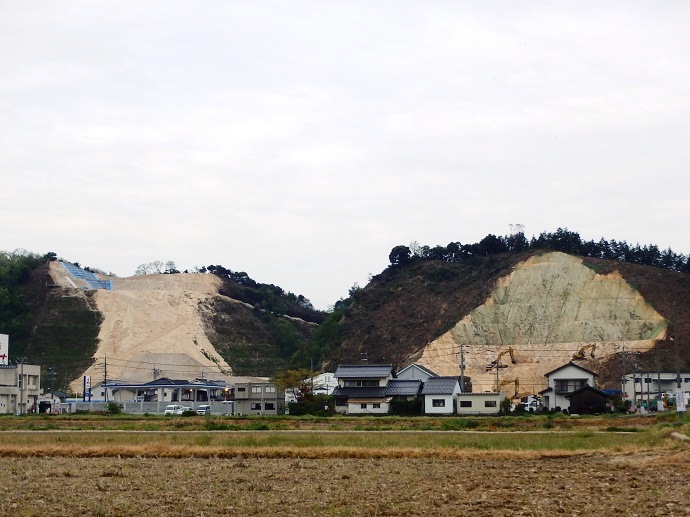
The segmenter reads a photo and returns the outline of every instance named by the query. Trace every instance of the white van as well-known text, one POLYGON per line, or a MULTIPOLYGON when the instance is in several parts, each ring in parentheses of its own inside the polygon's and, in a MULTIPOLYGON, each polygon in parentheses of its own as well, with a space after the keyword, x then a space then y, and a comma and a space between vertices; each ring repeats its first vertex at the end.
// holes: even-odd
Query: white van
POLYGON ((171 415, 178 414, 182 408, 182 406, 174 404, 172 405, 167 405, 164 411, 164 415, 171 415))

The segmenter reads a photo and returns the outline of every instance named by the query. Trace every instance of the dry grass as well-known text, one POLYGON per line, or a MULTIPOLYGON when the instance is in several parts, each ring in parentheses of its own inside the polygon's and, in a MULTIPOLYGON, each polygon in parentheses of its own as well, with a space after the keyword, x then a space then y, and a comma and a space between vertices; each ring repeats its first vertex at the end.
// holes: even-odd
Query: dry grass
POLYGON ((316 432, 120 432, 116 431, 92 432, 4 432, 0 447, 0 457, 48 457, 53 456, 76 457, 228 458, 233 457, 290 458, 411 458, 434 457, 459 458, 474 454, 484 455, 567 454, 595 451, 632 452, 663 447, 670 441, 664 433, 652 432, 623 433, 595 432, 490 433, 484 432, 316 432))

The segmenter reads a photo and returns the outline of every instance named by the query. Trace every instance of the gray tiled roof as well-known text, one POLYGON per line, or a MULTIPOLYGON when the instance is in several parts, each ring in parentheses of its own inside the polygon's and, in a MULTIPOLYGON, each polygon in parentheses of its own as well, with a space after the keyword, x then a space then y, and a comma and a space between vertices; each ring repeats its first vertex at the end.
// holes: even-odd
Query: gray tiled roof
POLYGON ((404 380, 393 379, 389 381, 386 390, 386 396, 414 396, 418 395, 421 388, 422 383, 420 379, 404 380))
POLYGON ((452 394, 456 385, 459 385, 459 381, 457 377, 430 377, 424 384, 422 391, 422 395, 433 394, 452 394))
POLYGON ((386 396, 386 388, 382 387, 336 387, 332 394, 333 397, 376 398, 381 398, 386 396))
POLYGON ((363 364, 361 365, 339 365, 335 373, 335 377, 340 378, 385 378, 391 375, 393 368, 391 364, 384 364, 374 365, 363 364))

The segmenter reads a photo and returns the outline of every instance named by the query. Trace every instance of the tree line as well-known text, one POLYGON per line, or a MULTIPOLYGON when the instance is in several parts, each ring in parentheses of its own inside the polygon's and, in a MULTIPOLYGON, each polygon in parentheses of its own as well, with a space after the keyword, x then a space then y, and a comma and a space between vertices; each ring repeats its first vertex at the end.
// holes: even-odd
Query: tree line
POLYGON ((416 260, 439 260, 449 262, 457 262, 478 256, 488 256, 503 253, 515 253, 532 250, 542 250, 557 251, 585 257, 624 261, 630 263, 657 267, 685 273, 690 273, 690 256, 674 252, 670 247, 662 251, 657 245, 631 245, 624 241, 608 240, 602 238, 598 241, 592 240, 583 240, 578 233, 559 227, 555 232, 544 232, 528 240, 522 232, 506 236, 488 235, 477 243, 471 244, 463 244, 459 242, 452 242, 445 246, 420 246, 414 242, 408 246, 400 245, 394 247, 389 254, 390 266, 397 266, 416 260))

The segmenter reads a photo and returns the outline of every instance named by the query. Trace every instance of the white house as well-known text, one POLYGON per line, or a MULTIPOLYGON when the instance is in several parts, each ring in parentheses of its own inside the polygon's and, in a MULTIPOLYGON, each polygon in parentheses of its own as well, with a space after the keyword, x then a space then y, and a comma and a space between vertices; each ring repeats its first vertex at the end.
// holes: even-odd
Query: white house
POLYGON ((595 379, 598 375, 594 372, 583 367, 571 361, 568 363, 545 374, 547 378, 548 388, 540 392, 542 396, 544 409, 553 410, 557 408, 564 410, 568 409, 570 405, 570 400, 565 396, 587 386, 596 387, 595 379))
POLYGON ((501 402, 505 399, 505 394, 492 392, 484 392, 482 393, 462 393, 457 396, 457 413, 460 415, 482 415, 499 414, 501 402))
POLYGON ((444 415, 456 414, 457 410, 457 396, 461 393, 459 381, 458 377, 429 377, 421 390, 424 398, 424 411, 427 414, 444 415))
POLYGON ((438 376, 437 374, 422 365, 416 364, 411 364, 397 372, 396 378, 402 380, 420 380, 425 383, 429 378, 438 376))
POLYGON ((331 395, 333 391, 338 385, 338 382, 334 372, 324 372, 310 379, 310 381, 313 385, 315 395, 331 395))

